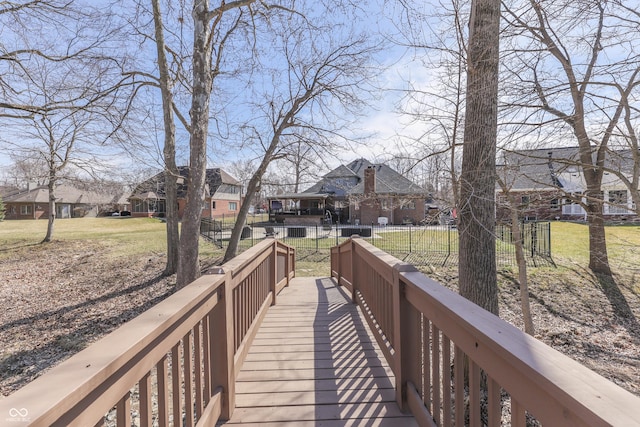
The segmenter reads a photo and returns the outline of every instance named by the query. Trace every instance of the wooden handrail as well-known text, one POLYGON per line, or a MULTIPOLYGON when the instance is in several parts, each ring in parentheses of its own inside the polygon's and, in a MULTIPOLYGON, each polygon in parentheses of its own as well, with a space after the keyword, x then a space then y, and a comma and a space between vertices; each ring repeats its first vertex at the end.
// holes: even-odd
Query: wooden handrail
POLYGON ((220 267, 217 274, 203 276, 8 397, 0 401, 0 425, 65 426, 91 426, 103 424, 107 413, 110 423, 114 417, 118 426, 131 425, 132 408, 137 406, 141 426, 150 425, 155 417, 161 426, 182 424, 182 418, 187 426, 213 424, 220 418, 229 418, 235 406, 235 378, 244 360, 248 348, 279 287, 286 285, 293 274, 295 251, 274 239, 267 239, 220 267))
POLYGON ((361 239, 351 239, 332 249, 331 269, 333 278, 352 277, 351 285, 355 292, 354 301, 360 305, 396 377, 397 401, 402 408, 412 412, 421 425, 446 426, 478 425, 499 426, 503 421, 503 409, 510 414, 509 423, 514 426, 526 426, 528 417, 535 417, 542 425, 559 426, 623 426, 640 425, 638 418, 639 398, 571 359, 435 282, 412 267, 381 251, 361 239))

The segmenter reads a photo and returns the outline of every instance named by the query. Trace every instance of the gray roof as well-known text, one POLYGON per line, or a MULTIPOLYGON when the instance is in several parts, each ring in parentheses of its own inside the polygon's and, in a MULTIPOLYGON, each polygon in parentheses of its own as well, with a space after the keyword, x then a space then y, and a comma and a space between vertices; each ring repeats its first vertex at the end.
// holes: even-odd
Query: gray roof
POLYGON ((331 194, 337 197, 345 197, 348 195, 363 194, 364 190, 364 171, 369 167, 375 168, 376 174, 376 193, 381 194, 408 195, 422 195, 427 194, 425 190, 385 164, 373 164, 365 159, 361 158, 353 161, 349 164, 340 166, 326 174, 320 181, 304 191, 302 193, 310 193, 331 194))
MULTIPOLYGON (((165 172, 163 171, 138 185, 134 190, 129 198, 142 199, 154 199, 158 198, 163 199, 166 197, 165 184, 165 172)), ((225 171, 220 168, 208 168, 206 171, 206 176, 205 180, 209 197, 215 193, 221 186, 225 185, 240 186, 241 183, 225 171)), ((187 191, 187 185, 189 174, 189 166, 182 166, 178 168, 180 176, 184 178, 182 182, 178 182, 178 198, 185 198, 187 191)))
MULTIPOLYGON (((556 188, 574 192, 575 183, 582 174, 581 164, 579 158, 579 147, 573 147, 544 148, 503 152, 503 163, 498 166, 498 175, 505 180, 508 187, 512 190, 523 190, 556 188)), ((630 171, 633 164, 633 157, 630 150, 609 150, 605 163, 605 167, 624 172, 630 171)), ((596 158, 595 146, 593 155, 596 158)))
POLYGON ((1 197, 5 198, 9 196, 20 192, 20 190, 18 187, 6 185, 0 185, 0 197, 1 197))
MULTIPOLYGON (((81 204, 107 204, 113 202, 114 196, 79 189, 68 185, 63 184, 56 187, 55 191, 56 203, 81 204)), ((25 191, 8 196, 4 200, 5 203, 40 203, 45 204, 49 202, 49 191, 47 186, 39 186, 29 191, 25 191)))

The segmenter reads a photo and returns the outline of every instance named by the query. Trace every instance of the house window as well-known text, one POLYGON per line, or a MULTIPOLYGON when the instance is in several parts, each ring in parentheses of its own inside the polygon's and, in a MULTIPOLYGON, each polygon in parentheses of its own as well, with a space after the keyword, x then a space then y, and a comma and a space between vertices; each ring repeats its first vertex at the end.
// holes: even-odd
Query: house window
POLYGON ((142 200, 133 200, 133 212, 145 212, 144 208, 144 204, 142 200))
POLYGON ((21 215, 28 215, 32 214, 32 206, 30 205, 21 205, 20 207, 20 211, 21 215))
POLYGON ((609 199, 608 214, 627 214, 632 213, 627 209, 628 203, 628 195, 627 190, 617 190, 613 191, 609 191, 609 199))
POLYGON ((574 199, 566 198, 562 208, 562 213, 566 215, 583 215, 587 214, 581 204, 576 201, 582 199, 582 193, 578 192, 579 193, 574 193, 574 199))
POLYGON ((389 208, 388 205, 388 201, 385 199, 383 200, 381 200, 381 209, 386 210, 390 209, 389 208))
POLYGON ((529 205, 530 201, 530 196, 528 195, 525 195, 521 196, 521 205, 525 206, 529 205))
POLYGON ((211 204, 212 211, 213 210, 217 209, 216 208, 216 201, 212 201, 211 204))
POLYGON ((229 202, 229 210, 232 211, 236 211, 237 209, 237 202, 229 202))
POLYGON ((410 201, 404 204, 403 205, 401 209, 406 210, 415 210, 416 208, 416 206, 415 201, 410 201))
POLYGON ((553 210, 558 210, 560 207, 560 200, 556 198, 550 200, 550 209, 553 210))

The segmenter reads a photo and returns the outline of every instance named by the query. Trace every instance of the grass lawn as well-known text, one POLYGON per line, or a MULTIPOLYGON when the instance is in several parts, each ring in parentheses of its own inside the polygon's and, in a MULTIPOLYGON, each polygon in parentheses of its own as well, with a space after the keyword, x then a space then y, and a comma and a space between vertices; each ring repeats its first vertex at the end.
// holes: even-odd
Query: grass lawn
MULTIPOLYGON (((66 241, 81 240, 90 240, 110 247, 112 256, 123 257, 150 254, 160 255, 166 252, 165 224, 157 219, 122 217, 60 219, 55 222, 54 240, 66 241)), ((584 224, 561 222, 552 222, 551 240, 553 257, 560 266, 566 265, 588 267, 588 227, 584 224)), ((606 229, 610 262, 614 272, 640 271, 640 226, 611 226, 606 229)), ((0 221, 0 259, 8 253, 7 249, 36 245, 41 241, 46 232, 47 223, 45 220, 0 221)), ((298 240, 308 247, 309 251, 299 248, 298 265, 299 275, 304 276, 329 275, 329 256, 325 253, 327 248, 335 245, 335 239, 330 238, 317 240, 318 249, 324 249, 322 253, 314 253, 316 239, 285 239, 285 243, 297 246, 298 240)), ((416 230, 413 235, 414 249, 420 249, 426 239, 430 249, 448 244, 446 239, 416 230)), ((200 249, 202 258, 219 258, 224 252, 209 243, 201 242, 200 249)), ((399 232, 381 233, 388 245, 393 246, 394 238, 406 245, 406 237, 399 236, 399 232)), ((245 240, 240 243, 241 248, 247 246, 250 242, 245 240)), ((457 239, 451 243, 457 247, 457 239)))
MULTIPOLYGON (((0 313, 0 324, 19 323, 17 327, 0 332, 0 393, 6 394, 25 384, 33 375, 67 357, 169 295, 175 290, 174 277, 162 276, 165 259, 165 224, 159 220, 144 218, 86 218, 56 220, 53 244, 39 245, 46 232, 47 221, 0 221, 0 295, 7 309, 0 313), (20 318, 34 321, 20 323, 20 318)), ((588 227, 583 224, 553 222, 551 231, 552 255, 558 267, 529 268, 529 288, 537 338, 640 396, 640 321, 640 287, 637 277, 640 271, 640 226, 607 227, 608 250, 614 278, 603 280, 588 271, 588 227)), ((296 275, 301 276, 329 276, 329 251, 315 251, 315 239, 287 238, 283 241, 296 247, 296 275)), ((499 269, 500 316, 519 328, 522 324, 516 268, 508 267, 499 269)), ((455 291, 458 277, 456 265, 444 267, 426 267, 428 276, 455 291)), ((216 265, 224 251, 201 239, 200 252, 203 266, 216 265)), ((411 240, 412 245, 424 239, 430 249, 439 248, 445 240, 416 228, 411 240)), ((383 237, 398 246, 404 236, 397 233, 383 237)), ((335 237, 317 240, 319 246, 328 247, 335 244, 335 237)), ((243 240, 240 246, 247 247, 250 242, 243 240)), ((256 241, 264 236, 259 232, 256 241)))
MULTIPOLYGON (((166 232, 165 223, 153 218, 108 217, 84 218, 60 219, 55 221, 54 226, 53 240, 65 241, 88 240, 111 247, 111 252, 114 257, 124 257, 148 254, 166 253, 166 232)), ((7 249, 36 245, 41 242, 46 233, 47 225, 47 220, 0 221, 0 260, 7 249)), ((220 256, 220 251, 213 248, 209 245, 203 244, 201 248, 202 257, 213 257, 220 256)))
MULTIPOLYGON (((555 260, 561 264, 581 265, 587 268, 589 260, 589 244, 588 225, 582 224, 559 222, 551 222, 551 235, 552 255, 555 260)), ((607 246, 610 264, 614 272, 640 272, 640 226, 610 226, 606 227, 607 246)))

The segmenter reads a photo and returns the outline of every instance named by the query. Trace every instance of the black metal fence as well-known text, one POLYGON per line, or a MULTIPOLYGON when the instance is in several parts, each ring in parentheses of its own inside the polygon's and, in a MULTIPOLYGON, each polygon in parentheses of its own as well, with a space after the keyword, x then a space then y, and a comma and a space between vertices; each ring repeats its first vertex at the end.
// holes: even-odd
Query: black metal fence
MULTIPOLYGON (((273 236, 296 248, 298 257, 304 257, 310 254, 325 254, 329 256, 330 248, 357 234, 372 244, 404 261, 417 265, 437 265, 458 264, 458 230, 452 225, 420 226, 392 226, 366 225, 360 226, 338 225, 287 226, 280 224, 270 224, 260 223, 246 226, 243 230, 239 247, 242 250, 249 248, 265 238, 273 236)), ((534 266, 545 265, 553 265, 550 242, 551 236, 549 222, 528 222, 520 224, 527 263, 534 266)), ((516 266, 515 249, 510 225, 497 225, 496 230, 496 261, 498 266, 516 266)), ((200 229, 203 237, 222 248, 227 246, 233 225, 213 220, 202 220, 200 229)))

